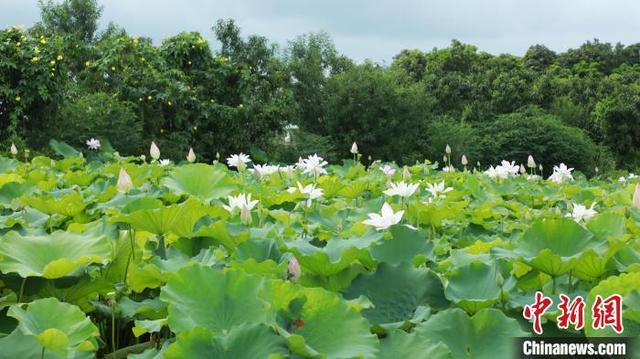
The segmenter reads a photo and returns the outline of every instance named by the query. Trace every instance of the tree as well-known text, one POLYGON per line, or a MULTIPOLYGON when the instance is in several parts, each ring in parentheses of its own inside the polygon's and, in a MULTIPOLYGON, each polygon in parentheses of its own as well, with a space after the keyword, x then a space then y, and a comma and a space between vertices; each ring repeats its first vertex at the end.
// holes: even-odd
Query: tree
POLYGON ((39 0, 39 6, 41 10, 41 20, 40 25, 46 33, 55 33, 60 35, 74 37, 82 42, 89 43, 95 39, 96 32, 98 28, 98 21, 102 12, 102 7, 98 5, 98 0, 64 0, 60 3, 57 3, 52 0, 39 0))
POLYGON ((640 165, 640 95, 637 90, 626 88, 619 91, 613 95, 600 101, 596 106, 594 111, 596 119, 601 127, 605 143, 614 153, 618 166, 625 168, 632 169, 640 165))
POLYGON ((383 160, 411 161, 424 158, 424 149, 419 146, 424 143, 419 139, 424 136, 428 117, 432 110, 434 101, 424 90, 421 84, 407 86, 400 83, 398 74, 368 62, 330 78, 327 84, 326 122, 325 133, 330 137, 339 156, 348 154, 352 142, 357 141, 361 153, 383 160))
POLYGON ((326 33, 310 33, 298 37, 289 43, 285 55, 290 76, 290 82, 298 107, 298 124, 305 130, 319 133, 323 132, 325 117, 326 86, 328 79, 332 76, 342 72, 352 64, 338 54, 332 41, 326 33))

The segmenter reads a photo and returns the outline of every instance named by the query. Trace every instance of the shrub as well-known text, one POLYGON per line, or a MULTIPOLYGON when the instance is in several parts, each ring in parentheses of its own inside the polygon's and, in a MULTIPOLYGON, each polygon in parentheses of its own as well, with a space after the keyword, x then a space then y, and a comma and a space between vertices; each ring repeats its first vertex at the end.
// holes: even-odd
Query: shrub
POLYGON ((477 128, 469 124, 460 122, 449 118, 443 118, 430 123, 427 128, 426 156, 429 160, 441 162, 447 144, 451 147, 452 151, 451 156, 452 165, 457 168, 462 168, 461 162, 461 157, 464 153, 469 162, 468 168, 472 168, 478 160, 482 160, 482 149, 480 146, 480 141, 481 137, 477 128))
POLYGON ((56 137, 78 148, 84 148, 86 140, 91 137, 109 141, 114 148, 123 154, 138 154, 146 147, 146 143, 142 143, 142 126, 130 103, 119 100, 112 96, 105 93, 92 93, 68 102, 62 107, 60 117, 56 126, 52 131, 56 137))
POLYGON ((562 162, 589 175, 594 173, 596 155, 598 150, 596 145, 582 130, 564 125, 557 117, 551 115, 531 113, 532 114, 514 113, 501 116, 482 127, 483 142, 485 162, 495 164, 502 160, 513 160, 519 163, 526 163, 527 157, 530 153, 543 166, 546 174, 550 173, 553 166, 562 162))

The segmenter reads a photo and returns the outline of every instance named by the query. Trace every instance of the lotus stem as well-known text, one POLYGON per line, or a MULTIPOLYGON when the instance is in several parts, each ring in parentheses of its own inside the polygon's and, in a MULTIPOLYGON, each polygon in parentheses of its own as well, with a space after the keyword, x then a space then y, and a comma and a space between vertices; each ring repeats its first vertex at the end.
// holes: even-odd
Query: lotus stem
POLYGON ((111 310, 111 339, 112 353, 116 353, 116 346, 115 331, 116 333, 115 326, 115 321, 116 323, 115 314, 115 303, 113 303, 111 310))
POLYGON ((131 255, 134 260, 135 260, 135 241, 133 231, 131 224, 129 224, 128 232, 131 245, 131 255))
POLYGON ((27 277, 23 278, 23 279, 20 287, 18 299, 18 303, 22 303, 23 296, 26 283, 28 277, 27 277))
POLYGON ((165 239, 163 234, 162 233, 159 237, 157 252, 161 259, 166 260, 166 256, 165 239))

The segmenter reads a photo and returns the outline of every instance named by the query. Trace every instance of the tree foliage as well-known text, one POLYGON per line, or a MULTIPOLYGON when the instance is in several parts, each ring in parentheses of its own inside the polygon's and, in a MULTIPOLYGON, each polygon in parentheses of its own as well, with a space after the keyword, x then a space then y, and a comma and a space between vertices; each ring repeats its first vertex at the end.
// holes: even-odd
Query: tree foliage
MULTIPOLYGON (((42 19, 30 29, 10 27, 0 31, 0 128, 4 149, 13 143, 45 151, 51 137, 63 138, 80 145, 83 137, 104 136, 122 153, 146 148, 152 139, 163 147, 163 155, 178 160, 192 146, 203 160, 212 160, 218 151, 221 155, 250 150, 263 153, 266 160, 283 161, 296 156, 293 151, 321 151, 329 159, 347 157, 350 144, 357 141, 363 156, 406 163, 442 157, 442 144, 452 144, 456 157, 462 154, 486 164, 499 158, 522 161, 521 152, 541 152, 558 161, 574 160, 571 147, 544 141, 577 141, 601 154, 604 161, 615 159, 619 167, 635 168, 639 143, 640 44, 610 44, 596 39, 559 54, 539 44, 531 46, 523 56, 493 55, 453 39, 448 47, 423 51, 418 49, 402 50, 387 67, 366 61, 358 64, 340 53, 326 33, 308 33, 297 37, 281 48, 260 35, 244 36, 234 20, 218 20, 213 26, 214 44, 198 32, 182 32, 155 45, 150 38, 133 36, 113 23, 101 32, 98 26, 102 8, 96 0, 41 1, 42 19), (504 152, 495 155, 490 141, 481 140, 487 133, 500 138, 504 132, 535 137, 535 141, 525 138, 515 143, 504 142, 504 152), (115 130, 131 127, 134 144, 119 146, 113 135, 102 135, 107 117, 115 130), (557 138, 533 132, 527 121, 568 134, 557 138), (119 110, 113 114, 88 111, 89 105, 101 102, 119 110), (69 133, 60 133, 60 123, 80 122, 73 110, 85 117, 83 126, 68 126, 69 133), (283 144, 286 125, 298 125, 283 144), (523 115, 522 108, 536 108, 536 116, 523 115)), ((593 160, 584 158, 573 165, 588 173, 593 170, 593 160)))

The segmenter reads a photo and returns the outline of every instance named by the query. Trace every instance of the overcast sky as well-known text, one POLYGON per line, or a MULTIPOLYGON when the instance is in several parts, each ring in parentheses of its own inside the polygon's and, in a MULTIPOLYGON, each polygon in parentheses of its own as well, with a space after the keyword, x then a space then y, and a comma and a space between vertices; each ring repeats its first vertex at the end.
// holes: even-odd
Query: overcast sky
MULTIPOLYGON (((103 26, 112 21, 126 28, 130 34, 152 37, 157 44, 162 39, 182 31, 198 31, 213 42, 211 26, 218 18, 234 18, 241 27, 244 34, 260 34, 282 45, 302 33, 324 31, 332 37, 338 50, 356 60, 371 59, 378 62, 389 63, 394 55, 406 48, 429 50, 435 47, 446 47, 453 38, 478 46, 480 50, 496 54, 507 53, 522 55, 531 44, 541 43, 558 52, 578 46, 586 40, 597 38, 606 42, 629 44, 640 41, 640 0, 439 0, 325 0, 319 1, 299 0, 101 0, 104 7, 102 22, 103 26)), ((0 0, 0 27, 15 25, 31 25, 40 18, 36 0, 0 0)))

